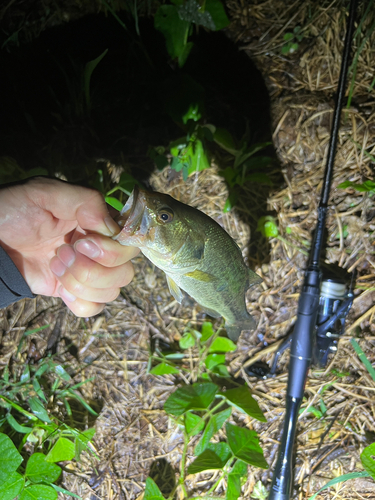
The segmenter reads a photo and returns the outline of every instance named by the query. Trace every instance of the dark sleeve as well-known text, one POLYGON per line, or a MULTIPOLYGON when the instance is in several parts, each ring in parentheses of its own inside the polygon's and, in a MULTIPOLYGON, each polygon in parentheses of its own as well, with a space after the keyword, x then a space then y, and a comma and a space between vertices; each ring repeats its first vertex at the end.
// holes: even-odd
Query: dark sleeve
POLYGON ((4 249, 0 247, 0 308, 3 308, 23 298, 33 298, 34 296, 21 274, 11 259, 4 250, 4 249))

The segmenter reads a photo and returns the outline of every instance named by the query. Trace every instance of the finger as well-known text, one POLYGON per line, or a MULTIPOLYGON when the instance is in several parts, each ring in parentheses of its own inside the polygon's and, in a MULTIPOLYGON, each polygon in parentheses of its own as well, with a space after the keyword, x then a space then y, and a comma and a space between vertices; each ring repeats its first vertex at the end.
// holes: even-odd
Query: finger
POLYGON ((71 300, 71 295, 61 285, 58 290, 58 294, 70 310, 78 317, 90 317, 100 313, 104 308, 106 304, 91 302, 76 298, 73 300, 71 300))
POLYGON ((128 285, 134 276, 134 269, 130 261, 119 266, 113 267, 106 267, 75 251, 73 247, 69 245, 62 245, 57 252, 57 256, 53 257, 50 262, 50 269, 60 281, 63 275, 68 272, 81 284, 90 288, 97 288, 101 289, 108 288, 117 288, 128 285))
POLYGON ((33 197, 32 201, 51 213, 57 219, 74 221, 78 221, 79 226, 85 230, 91 231, 108 236, 112 236, 120 232, 120 228, 110 215, 103 196, 96 190, 70 184, 60 180, 37 177, 29 181, 29 185, 33 188, 31 192, 33 197))
POLYGON ((80 299, 91 302, 104 303, 110 302, 116 299, 120 292, 120 287, 100 288, 95 288, 89 287, 81 283, 67 270, 61 277, 58 277, 58 281, 62 284, 65 290, 70 293, 70 298, 72 303, 76 299, 80 299))
POLYGON ((140 250, 136 247, 124 246, 115 241, 110 238, 95 234, 91 234, 84 238, 77 240, 74 244, 74 249, 84 255, 106 267, 113 267, 121 265, 138 255, 140 250))

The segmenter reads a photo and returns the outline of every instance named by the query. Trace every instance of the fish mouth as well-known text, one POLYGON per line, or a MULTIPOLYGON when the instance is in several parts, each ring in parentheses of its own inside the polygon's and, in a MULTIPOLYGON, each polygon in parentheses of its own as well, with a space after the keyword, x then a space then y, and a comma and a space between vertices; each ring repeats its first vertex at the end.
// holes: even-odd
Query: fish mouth
MULTIPOLYGON (((145 200, 136 184, 126 203, 121 211, 120 215, 115 219, 117 223, 122 229, 120 233, 113 238, 121 244, 131 246, 133 242, 128 239, 135 236, 137 240, 145 236, 149 228, 149 226, 145 202, 145 200)), ((134 241, 134 243, 140 243, 140 241, 134 241)))

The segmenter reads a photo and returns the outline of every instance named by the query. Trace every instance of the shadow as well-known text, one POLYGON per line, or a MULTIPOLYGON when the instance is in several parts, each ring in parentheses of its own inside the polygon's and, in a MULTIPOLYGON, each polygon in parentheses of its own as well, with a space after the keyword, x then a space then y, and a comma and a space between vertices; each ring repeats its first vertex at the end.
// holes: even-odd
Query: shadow
POLYGON ((176 475, 174 469, 166 459, 162 458, 153 461, 150 468, 149 476, 154 481, 160 490, 164 497, 168 498, 173 491, 176 485, 176 475))
MULTIPOLYGON (((149 147, 166 146, 173 140, 186 134, 186 128, 174 118, 177 112, 172 97, 176 96, 180 106, 191 103, 192 99, 203 99, 205 112, 204 123, 211 123, 230 132, 238 144, 246 134, 248 146, 261 142, 271 142, 270 101, 263 77, 249 57, 223 32, 206 32, 203 28, 195 29, 192 39, 194 46, 182 70, 168 57, 164 38, 153 26, 153 19, 139 18, 140 38, 135 32, 134 19, 121 11, 120 16, 127 26, 126 31, 112 15, 90 14, 81 19, 48 29, 32 42, 15 47, 8 46, 0 52, 0 63, 3 69, 3 88, 0 110, 1 114, 0 133, 4 139, 0 147, 0 156, 13 157, 24 171, 43 168, 48 175, 62 174, 71 182, 98 187, 98 169, 102 169, 105 182, 108 176, 102 164, 121 165, 132 175, 147 186, 149 177, 155 166, 149 155, 149 147), (89 97, 84 93, 83 80, 85 64, 101 55, 107 48, 107 52, 91 75, 89 97)), ((256 231, 258 219, 267 213, 267 199, 272 186, 283 181, 272 144, 256 154, 254 158, 270 157, 269 163, 251 164, 251 174, 266 174, 272 184, 249 181, 233 188, 239 217, 250 226, 249 256, 259 264, 268 260, 268 242, 256 231)), ((223 154, 214 144, 210 145, 221 169, 228 165, 223 154)), ((0 184, 8 180, 0 165, 0 184)))

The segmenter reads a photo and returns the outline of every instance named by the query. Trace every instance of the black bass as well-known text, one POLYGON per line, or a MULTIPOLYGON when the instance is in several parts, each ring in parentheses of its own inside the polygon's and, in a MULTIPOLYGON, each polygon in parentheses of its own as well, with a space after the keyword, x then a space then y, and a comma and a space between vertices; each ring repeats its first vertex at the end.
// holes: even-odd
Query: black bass
POLYGON ((140 190, 136 187, 116 220, 123 229, 114 239, 123 245, 139 247, 144 255, 159 268, 165 272, 170 292, 180 304, 183 297, 181 289, 188 293, 202 308, 206 313, 213 317, 223 317, 228 335, 232 340, 237 341, 242 331, 255 329, 256 325, 254 319, 246 310, 245 293, 248 288, 263 281, 258 275, 246 267, 241 251, 235 242, 221 226, 203 212, 184 204, 165 194, 140 190))

